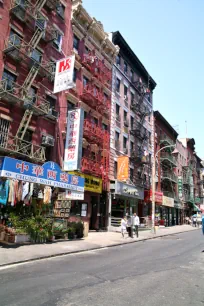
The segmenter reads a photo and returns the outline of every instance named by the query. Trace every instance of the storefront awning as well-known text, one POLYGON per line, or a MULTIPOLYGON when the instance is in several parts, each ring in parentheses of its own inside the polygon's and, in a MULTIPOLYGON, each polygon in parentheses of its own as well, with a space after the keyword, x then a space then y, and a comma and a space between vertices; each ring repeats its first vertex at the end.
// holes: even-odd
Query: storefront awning
POLYGON ((0 177, 3 177, 11 179, 15 179, 21 181, 25 181, 45 185, 81 192, 84 192, 84 178, 75 175, 71 175, 65 172, 62 172, 58 164, 51 162, 47 162, 42 165, 33 164, 25 161, 15 159, 8 157, 0 157, 0 177))
POLYGON ((194 203, 193 206, 193 211, 197 212, 201 212, 200 208, 196 205, 194 203))

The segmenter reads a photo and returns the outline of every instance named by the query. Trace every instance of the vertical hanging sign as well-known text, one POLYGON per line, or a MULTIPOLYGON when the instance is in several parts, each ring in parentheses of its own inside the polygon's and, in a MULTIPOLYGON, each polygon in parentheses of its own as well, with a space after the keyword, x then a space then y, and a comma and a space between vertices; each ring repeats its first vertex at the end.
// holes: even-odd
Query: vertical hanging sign
POLYGON ((178 178, 178 191, 179 199, 182 199, 183 195, 183 185, 182 178, 180 175, 178 178))
POLYGON ((67 128, 66 141, 65 148, 64 165, 64 169, 65 171, 69 171, 80 170, 80 166, 82 155, 82 147, 83 129, 84 111, 81 109, 74 109, 76 110, 72 110, 68 111, 67 128))
POLYGON ((54 89, 53 93, 57 93, 71 88, 74 87, 73 76, 74 69, 75 55, 73 55, 66 58, 60 60, 56 62, 56 67, 54 83, 54 89))

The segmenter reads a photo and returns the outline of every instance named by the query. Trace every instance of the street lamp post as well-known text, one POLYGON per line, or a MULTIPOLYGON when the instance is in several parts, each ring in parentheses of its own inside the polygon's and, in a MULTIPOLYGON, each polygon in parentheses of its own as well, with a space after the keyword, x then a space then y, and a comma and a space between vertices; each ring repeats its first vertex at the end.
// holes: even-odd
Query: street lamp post
POLYGON ((153 159, 152 168, 152 229, 152 233, 156 234, 155 223, 155 199, 156 183, 155 179, 156 173, 156 158, 158 155, 158 153, 164 149, 169 148, 176 147, 176 145, 167 145, 158 150, 154 156, 153 155, 152 161, 153 159))

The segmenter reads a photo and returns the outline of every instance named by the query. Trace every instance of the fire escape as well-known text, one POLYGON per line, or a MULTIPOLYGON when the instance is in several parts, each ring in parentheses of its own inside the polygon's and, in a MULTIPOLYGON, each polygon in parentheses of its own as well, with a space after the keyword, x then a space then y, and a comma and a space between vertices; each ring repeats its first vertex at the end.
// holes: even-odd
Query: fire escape
MULTIPOLYGON (((82 159, 81 167, 82 171, 102 178, 103 182, 103 188, 107 189, 109 170, 109 155, 110 135, 109 131, 102 128, 102 124, 96 123, 93 122, 93 117, 89 116, 84 120, 84 137, 88 144, 87 148, 84 151, 84 155, 82 159)), ((92 109, 99 113, 101 117, 105 117, 108 121, 110 120, 111 100, 103 91, 103 87, 107 87, 110 88, 111 76, 111 71, 105 66, 104 61, 99 60, 95 55, 94 51, 84 55, 82 60, 82 64, 91 73, 93 77, 88 83, 83 85, 82 93, 81 94, 80 99, 85 103, 92 109), (101 84, 97 87, 96 83, 101 84)))
MULTIPOLYGON (((161 151, 159 157, 160 163, 161 183, 161 189, 165 197, 166 196, 174 199, 174 201, 178 202, 177 189, 176 191, 177 178, 176 173, 175 175, 174 170, 177 166, 176 158, 172 155, 173 148, 166 148, 161 151)), ((165 146, 174 144, 173 140, 169 139, 168 138, 168 137, 164 135, 165 136, 161 136, 160 141, 160 146, 161 148, 165 146)))
POLYGON ((193 160, 188 160, 186 166, 183 166, 183 194, 184 202, 189 203, 190 205, 194 204, 193 187, 193 171, 194 165, 192 161, 193 160))
POLYGON ((140 80, 135 83, 138 92, 137 99, 131 100, 131 110, 136 114, 136 119, 131 129, 130 134, 135 137, 135 142, 133 150, 131 153, 130 159, 137 169, 134 170, 134 179, 136 183, 142 185, 147 188, 149 188, 150 182, 149 180, 150 176, 149 176, 151 168, 149 157, 149 154, 146 152, 144 147, 149 137, 148 132, 144 125, 146 116, 150 115, 151 111, 147 106, 145 106, 144 100, 149 93, 148 89, 140 80))
POLYGON ((35 145, 24 140, 25 135, 33 115, 40 116, 46 116, 51 119, 56 120, 57 116, 57 112, 51 108, 50 103, 41 95, 35 95, 31 93, 31 88, 37 76, 43 78, 45 77, 52 81, 54 64, 44 60, 37 50, 37 48, 41 40, 42 40, 46 43, 52 42, 56 37, 56 30, 50 22, 42 15, 41 11, 45 4, 49 10, 55 9, 59 1, 55 0, 39 0, 34 4, 27 0, 12 0, 11 4, 10 13, 11 16, 23 22, 26 27, 30 27, 34 33, 29 42, 27 42, 17 34, 11 34, 7 41, 5 43, 5 47, 3 51, 5 57, 9 57, 21 65, 20 63, 26 64, 29 69, 29 72, 22 85, 5 78, 0 83, 0 98, 9 103, 22 105, 25 110, 25 112, 21 121, 19 127, 15 136, 4 135, 8 140, 3 142, 3 149, 7 152, 13 152, 19 155, 25 156, 31 159, 42 162, 45 160, 45 147, 35 145))

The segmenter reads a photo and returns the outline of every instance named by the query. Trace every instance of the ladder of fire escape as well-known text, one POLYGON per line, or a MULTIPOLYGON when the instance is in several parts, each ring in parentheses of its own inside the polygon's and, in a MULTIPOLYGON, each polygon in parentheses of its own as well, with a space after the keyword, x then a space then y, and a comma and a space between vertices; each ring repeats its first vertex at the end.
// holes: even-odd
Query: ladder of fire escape
POLYGON ((36 10, 40 11, 44 6, 47 1, 48 0, 38 0, 35 6, 36 10))
POLYGON ((22 119, 20 125, 16 134, 16 138, 17 137, 22 140, 23 140, 24 137, 30 122, 32 117, 33 112, 29 110, 26 110, 22 119))
MULTIPOLYGON (((16 137, 23 139, 24 137, 32 117, 33 113, 33 111, 28 109, 25 112, 23 117, 20 123, 18 130, 16 134, 16 137)), ((23 84, 24 94, 23 96, 24 100, 33 83, 38 73, 39 69, 39 65, 35 65, 35 63, 31 68, 23 84)), ((33 36, 30 41, 30 47, 35 49, 37 46, 40 40, 44 34, 44 29, 38 26, 33 36)))
POLYGON ((34 34, 29 43, 30 46, 35 49, 37 46, 39 42, 43 36, 44 34, 44 30, 43 30, 40 28, 38 26, 34 34))

